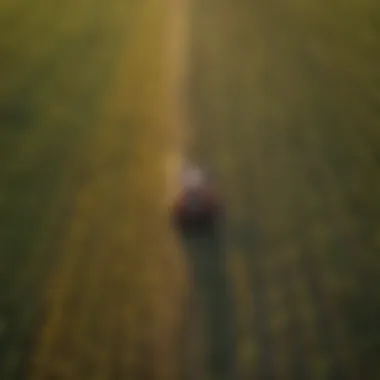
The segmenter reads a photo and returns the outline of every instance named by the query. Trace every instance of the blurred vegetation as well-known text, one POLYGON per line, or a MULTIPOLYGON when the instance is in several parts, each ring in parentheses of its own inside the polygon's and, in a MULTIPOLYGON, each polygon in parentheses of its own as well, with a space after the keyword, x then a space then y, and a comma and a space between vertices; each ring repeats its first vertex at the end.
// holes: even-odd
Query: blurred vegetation
POLYGON ((191 95, 199 140, 197 151, 203 161, 217 169, 230 206, 229 226, 231 251, 240 250, 250 270, 254 315, 254 332, 250 332, 252 352, 259 351, 259 364, 256 369, 263 379, 274 371, 281 378, 374 378, 380 377, 378 362, 380 336, 376 326, 380 310, 378 277, 380 272, 379 245, 379 145, 380 7, 372 1, 259 1, 194 2, 192 21, 193 38, 191 95), (277 361, 277 370, 270 364, 277 361))
MULTIPOLYGON (((2 0, 0 6, 0 362, 0 379, 34 379, 175 378, 181 364, 179 349, 185 298, 187 268, 167 223, 166 207, 156 195, 165 192, 164 158, 169 148, 167 142, 178 126, 175 76, 171 71, 166 42, 172 32, 168 27, 174 4, 159 1, 47 0, 2 0)), ((241 378, 316 379, 380 379, 379 357, 380 337, 377 326, 380 315, 379 285, 380 145, 380 7, 373 0, 197 1, 190 1, 191 39, 189 101, 196 140, 194 155, 214 172, 226 200, 228 215, 225 236, 228 268, 235 297, 238 368, 241 378)), ((205 337, 194 334, 195 349, 207 344, 205 337)))
POLYGON ((2 2, 0 6, 0 68, 1 74, 0 99, 0 282, 0 379, 78 379, 151 377, 170 379, 177 370, 176 345, 183 285, 180 258, 166 223, 166 209, 157 195, 164 192, 163 160, 166 147, 162 142, 171 123, 169 69, 165 66, 167 37, 166 24, 171 16, 169 7, 153 0, 141 4, 119 1, 83 0, 72 2, 57 0, 49 2, 38 0, 32 3, 24 1, 2 2))

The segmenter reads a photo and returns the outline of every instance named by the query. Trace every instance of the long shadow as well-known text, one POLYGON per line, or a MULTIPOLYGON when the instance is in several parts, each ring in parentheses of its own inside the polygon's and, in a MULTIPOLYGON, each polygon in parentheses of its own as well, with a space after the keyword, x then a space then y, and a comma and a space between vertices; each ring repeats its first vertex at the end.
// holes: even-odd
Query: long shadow
MULTIPOLYGON (((199 313, 203 317, 204 329, 206 337, 205 342, 208 348, 200 347, 195 348, 206 352, 206 370, 219 379, 235 379, 235 352, 234 319, 230 284, 228 282, 226 267, 226 254, 224 238, 224 223, 221 222, 211 228, 201 228, 189 231, 181 231, 180 235, 187 257, 190 268, 190 275, 192 284, 189 307, 185 324, 185 339, 184 346, 188 345, 194 330, 199 328, 199 313)), ((194 368, 189 368, 194 364, 185 357, 184 373, 183 378, 187 380, 192 380, 199 376, 194 368)))

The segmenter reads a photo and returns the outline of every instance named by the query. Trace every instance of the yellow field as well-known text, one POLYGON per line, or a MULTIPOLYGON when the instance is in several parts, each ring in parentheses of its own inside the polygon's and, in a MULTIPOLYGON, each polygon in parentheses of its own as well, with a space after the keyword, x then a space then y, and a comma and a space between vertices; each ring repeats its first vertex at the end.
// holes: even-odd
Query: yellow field
MULTIPOLYGON (((183 339, 185 302, 188 288, 189 254, 199 266, 214 265, 212 259, 203 261, 202 256, 215 252, 209 242, 181 246, 168 225, 166 197, 168 159, 175 161, 191 142, 191 154, 212 171, 226 198, 227 218, 223 240, 234 303, 236 346, 231 343, 241 379, 376 379, 380 377, 377 355, 380 339, 377 329, 380 308, 379 277, 380 155, 379 95, 380 71, 378 6, 364 0, 323 2, 295 0, 278 3, 271 1, 190 1, 186 1, 56 0, 3 0, 0 5, 0 372, 0 379, 180 379, 183 348, 208 354, 210 331, 199 329, 189 341, 183 339), (186 35, 186 16, 191 28, 186 35)), ((221 317, 218 291, 203 272, 205 305, 195 318, 208 310, 221 317)), ((189 371, 198 379, 209 379, 219 369, 197 355, 191 358, 189 371)), ((215 322, 221 335, 229 320, 215 322)))
POLYGON ((183 285, 180 256, 166 222, 166 210, 161 198, 165 188, 164 158, 170 146, 164 142, 174 121, 171 108, 174 84, 167 60, 169 46, 167 28, 172 16, 170 3, 151 1, 141 5, 118 1, 84 1, 68 3, 60 1, 29 4, 5 3, 1 12, 3 23, 1 46, 3 51, 1 98, 2 194, 2 258, 1 277, 4 290, 1 295, 3 334, 1 379, 20 377, 33 379, 118 378, 153 374, 164 379, 172 378, 176 370, 175 350, 176 328, 183 285))

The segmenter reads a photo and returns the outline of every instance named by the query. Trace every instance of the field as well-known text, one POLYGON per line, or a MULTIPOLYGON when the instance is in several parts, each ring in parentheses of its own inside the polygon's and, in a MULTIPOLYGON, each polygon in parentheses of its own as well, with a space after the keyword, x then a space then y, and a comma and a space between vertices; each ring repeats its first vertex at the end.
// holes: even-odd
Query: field
MULTIPOLYGON (((193 112, 197 117, 194 124, 199 128, 197 154, 218 172, 230 206, 229 235, 231 257, 239 258, 248 272, 252 303, 251 322, 241 332, 255 360, 246 360, 251 366, 249 378, 320 379, 379 378, 375 365, 379 347, 379 337, 376 326, 379 315, 378 281, 379 267, 379 160, 379 84, 378 27, 379 13, 372 3, 335 1, 327 2, 237 2, 220 5, 198 1, 194 7, 193 26, 193 76, 191 81, 193 112)), ((247 307, 240 312, 247 317, 247 307)))
MULTIPOLYGON (((212 1, 186 1, 56 0, 2 0, 0 7, 0 379, 179 379, 183 346, 191 345, 197 351, 207 351, 208 331, 199 329, 192 342, 182 341, 183 321, 188 284, 188 252, 200 260, 215 248, 192 240, 182 245, 167 223, 165 163, 168 155, 179 149, 181 130, 191 125, 191 154, 212 172, 226 199, 227 216, 223 242, 235 310, 236 345, 232 345, 240 379, 380 379, 379 353, 380 195, 380 7, 370 0, 212 1), (181 27, 180 15, 189 20, 189 36, 181 27), (186 84, 180 74, 184 66, 187 71, 186 84), (189 108, 183 113, 181 101, 189 108)), ((211 379, 210 365, 200 357, 190 363, 197 378, 211 379)), ((211 291, 208 304, 218 297, 211 291)))

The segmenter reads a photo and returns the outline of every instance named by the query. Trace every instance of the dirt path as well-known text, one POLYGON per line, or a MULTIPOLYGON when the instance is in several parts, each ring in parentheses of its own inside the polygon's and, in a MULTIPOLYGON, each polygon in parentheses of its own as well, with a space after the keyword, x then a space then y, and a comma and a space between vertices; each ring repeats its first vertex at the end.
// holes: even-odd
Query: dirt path
POLYGON ((170 14, 167 31, 167 60, 165 63, 165 68, 168 72, 168 81, 170 108, 172 117, 167 135, 168 139, 168 153, 166 166, 167 174, 167 204, 169 205, 180 188, 180 178, 182 166, 187 155, 190 149, 192 128, 189 110, 187 87, 188 87, 189 59, 189 0, 172 0, 170 7, 170 14))

